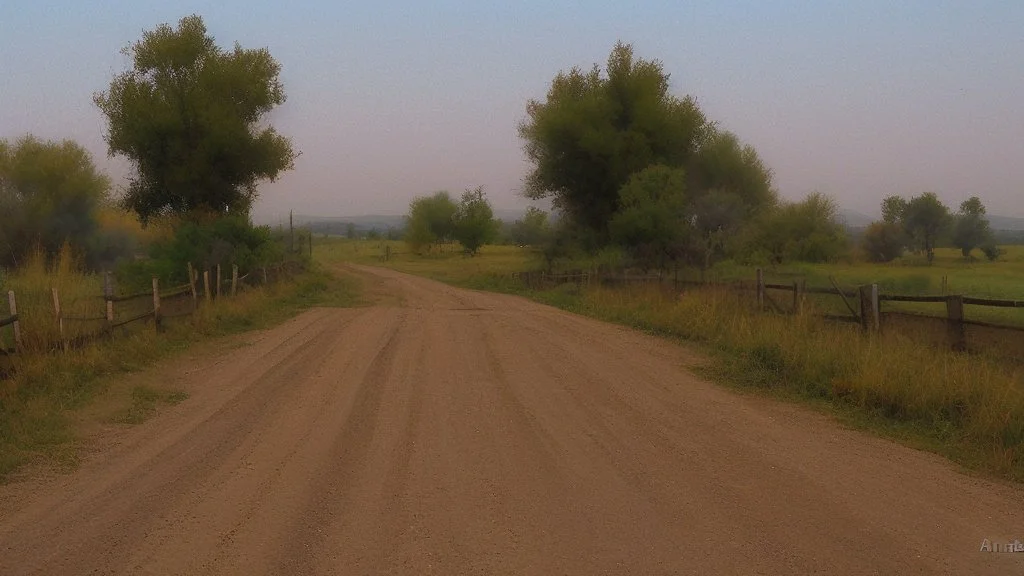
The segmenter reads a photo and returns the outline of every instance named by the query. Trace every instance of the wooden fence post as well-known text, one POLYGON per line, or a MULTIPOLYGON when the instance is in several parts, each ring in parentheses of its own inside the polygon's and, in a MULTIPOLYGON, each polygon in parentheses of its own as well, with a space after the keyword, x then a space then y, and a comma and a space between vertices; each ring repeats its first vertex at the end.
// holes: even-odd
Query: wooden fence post
POLYGON ((63 318, 62 316, 58 290, 57 288, 52 288, 52 294, 55 316, 58 328, 59 338, 64 352, 68 352, 68 343, 65 338, 63 318))
POLYGON ((757 268, 756 273, 756 281, 757 285, 756 289, 757 297, 757 303, 758 311, 764 311, 765 294, 765 290, 763 270, 761 268, 757 268))
POLYGON ((858 292, 860 303, 860 318, 862 327, 866 331, 876 331, 878 328, 878 299, 877 284, 859 286, 858 292))
POLYGON ((231 296, 235 298, 237 285, 238 277, 238 265, 232 265, 231 295, 231 296))
POLYGON ((965 328, 963 322, 964 318, 963 301, 963 297, 958 295, 953 295, 946 298, 948 332, 951 346, 954 350, 961 351, 966 350, 966 341, 965 328))
POLYGON ((155 328, 159 331, 161 320, 160 302, 159 287, 159 283, 157 277, 153 277, 152 280, 153 304, 154 308, 154 320, 155 328))
POLYGON ((190 261, 187 264, 187 269, 191 294, 193 303, 193 312, 198 308, 196 285, 196 277, 194 269, 190 261))
POLYGON ((106 320, 108 324, 108 329, 111 328, 114 321, 114 315, 113 288, 110 271, 106 271, 104 275, 104 293, 106 313, 106 320))
POLYGON ((209 304, 211 299, 210 275, 209 270, 204 270, 203 274, 204 284, 204 295, 206 303, 209 304))
MULTIPOLYGON (((20 328, 20 321, 15 320, 12 326, 13 328, 15 343, 15 348, 18 352, 22 347, 20 328)), ((17 315, 17 305, 14 291, 12 290, 8 292, 8 303, 11 316, 16 317, 17 315)))
POLYGON ((265 266, 263 267, 262 268, 263 284, 265 287, 268 283, 267 270, 265 266))
POLYGON ((221 294, 221 289, 222 279, 221 266, 219 263, 216 268, 216 298, 220 300, 221 294))
POLYGON ((880 330, 881 313, 880 306, 880 302, 878 284, 874 282, 871 286, 871 303, 873 319, 873 328, 876 332, 880 330))
POLYGON ((793 314, 798 315, 802 314, 803 294, 803 290, 804 282, 798 281, 794 281, 793 286, 793 314))

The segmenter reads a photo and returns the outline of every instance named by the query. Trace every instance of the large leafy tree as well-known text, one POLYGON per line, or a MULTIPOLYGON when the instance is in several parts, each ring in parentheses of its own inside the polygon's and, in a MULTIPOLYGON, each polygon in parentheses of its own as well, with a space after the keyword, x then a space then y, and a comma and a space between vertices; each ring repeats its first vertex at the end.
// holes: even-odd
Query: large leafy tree
POLYGON ((93 98, 109 122, 106 138, 110 154, 127 156, 136 170, 124 197, 124 206, 136 212, 143 222, 160 215, 247 214, 257 195, 257 184, 263 180, 273 180, 292 167, 295 155, 290 141, 267 124, 266 114, 285 101, 285 92, 279 79, 280 65, 266 49, 244 49, 237 44, 230 51, 218 47, 198 15, 180 19, 177 29, 165 24, 143 34, 142 39, 124 50, 133 62, 131 69, 115 77, 108 90, 93 98))
POLYGON ((620 190, 632 175, 650 166, 685 167, 713 129, 692 98, 679 98, 669 93, 669 76, 659 61, 634 58, 632 45, 618 43, 611 52, 604 71, 596 66, 587 71, 577 68, 557 74, 544 101, 531 100, 527 107, 527 118, 519 125, 519 134, 525 141, 524 150, 534 167, 526 180, 525 195, 534 199, 553 197, 555 207, 579 226, 593 231, 598 241, 607 240, 610 220, 620 206, 620 190))
POLYGON ((961 204, 955 219, 952 239, 954 246, 960 249, 964 258, 969 258, 971 253, 974 249, 991 243, 993 235, 986 214, 986 209, 978 197, 972 197, 961 204))
POLYGON ((12 143, 0 139, 0 266, 16 266, 27 252, 38 247, 52 255, 66 242, 81 254, 88 251, 97 228, 96 212, 106 197, 110 186, 110 180, 97 170, 88 151, 73 141, 65 140, 61 142, 43 141, 31 136, 26 136, 12 143))

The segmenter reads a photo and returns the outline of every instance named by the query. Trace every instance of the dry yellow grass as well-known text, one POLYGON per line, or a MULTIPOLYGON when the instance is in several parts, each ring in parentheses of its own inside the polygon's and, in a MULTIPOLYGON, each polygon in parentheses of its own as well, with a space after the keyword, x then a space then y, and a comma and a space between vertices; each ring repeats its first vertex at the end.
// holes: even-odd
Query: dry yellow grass
MULTIPOLYGON (((53 293, 57 292, 62 314, 67 319, 64 323, 66 337, 72 339, 102 330, 105 313, 101 278, 97 275, 81 272, 70 247, 65 246, 50 263, 41 251, 34 252, 19 270, 6 274, 0 284, 4 297, 3 312, 0 316, 7 316, 6 303, 8 290, 15 292, 24 350, 31 352, 43 351, 52 347, 60 341, 53 293)), ((0 334, 8 348, 13 347, 13 327, 6 327, 0 334)))
POLYGON ((858 327, 827 323, 809 313, 797 316, 758 313, 751 308, 749 295, 714 289, 695 289, 676 295, 656 288, 640 286, 616 289, 592 288, 560 303, 579 312, 702 343, 721 353, 719 369, 730 381, 829 403, 844 412, 880 426, 897 426, 899 434, 967 464, 1018 479, 1024 479, 1024 380, 1019 366, 961 353, 947 352, 897 333, 865 335, 858 327))

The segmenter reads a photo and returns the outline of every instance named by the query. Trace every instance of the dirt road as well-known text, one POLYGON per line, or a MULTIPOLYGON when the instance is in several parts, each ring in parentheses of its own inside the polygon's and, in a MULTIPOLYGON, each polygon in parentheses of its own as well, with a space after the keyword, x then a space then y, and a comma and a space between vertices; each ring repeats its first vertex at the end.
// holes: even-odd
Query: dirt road
POLYGON ((847 429, 803 408, 740 395, 702 381, 684 369, 699 359, 664 341, 506 296, 470 292, 385 270, 363 269, 382 304, 368 308, 312 310, 215 359, 180 361, 147 377, 193 383, 188 400, 110 438, 72 474, 0 487, 0 574, 1024 574, 1024 554, 978 552, 982 541, 1024 540, 1024 490, 967 477, 940 459, 847 429))

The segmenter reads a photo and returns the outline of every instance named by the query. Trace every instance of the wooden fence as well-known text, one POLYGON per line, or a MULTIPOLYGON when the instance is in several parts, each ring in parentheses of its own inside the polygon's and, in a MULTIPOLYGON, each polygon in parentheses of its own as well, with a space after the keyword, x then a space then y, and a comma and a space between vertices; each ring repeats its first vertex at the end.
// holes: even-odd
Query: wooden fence
MULTIPOLYGON (((102 299, 105 310, 103 315, 70 315, 62 308, 60 292, 55 288, 51 290, 53 322, 57 341, 48 341, 44 348, 64 351, 83 346, 100 338, 109 337, 117 330, 138 322, 152 321, 155 330, 159 330, 165 319, 191 315, 200 308, 224 296, 234 296, 244 287, 270 284, 292 275, 297 271, 298 263, 286 262, 261 268, 240 276, 238 267, 234 265, 230 267, 230 278, 220 265, 200 273, 190 263, 187 270, 189 283, 162 289, 158 278, 153 278, 150 290, 128 294, 116 295, 110 273, 104 275, 103 295, 95 298, 102 299), (98 329, 73 335, 68 326, 75 323, 98 325, 98 329)), ((0 339, 0 354, 9 355, 25 351, 25 336, 17 308, 16 294, 13 290, 8 292, 9 317, 0 317, 0 330, 11 325, 13 333, 13 347, 7 347, 0 339)))
MULTIPOLYGON (((969 342, 968 328, 975 328, 1011 332, 1018 334, 1024 333, 1024 326, 970 320, 965 312, 966 306, 1005 308, 1024 308, 1024 301, 980 298, 961 295, 906 295, 881 293, 878 284, 842 288, 830 277, 832 287, 808 287, 803 279, 786 284, 765 282, 763 270, 758 269, 753 282, 736 281, 731 283, 682 280, 664 275, 631 275, 622 274, 598 275, 585 271, 574 271, 556 274, 543 271, 512 273, 513 279, 532 289, 546 289, 562 284, 573 284, 584 286, 597 282, 603 285, 646 284, 665 286, 677 291, 688 286, 707 286, 755 293, 757 310, 787 314, 802 314, 806 308, 805 303, 808 295, 835 296, 842 300, 842 312, 821 314, 826 319, 859 324, 866 332, 879 331, 889 324, 918 324, 942 322, 945 332, 943 340, 955 350, 967 350, 969 342), (897 303, 929 303, 945 305, 945 315, 932 316, 885 309, 886 302, 897 303), (779 292, 787 294, 779 298, 779 292)), ((1016 338, 1017 343, 1012 354, 1019 355, 1024 348, 1024 339, 1016 338)), ((979 331, 978 340, 986 340, 986 346, 998 338, 986 338, 979 331)))

